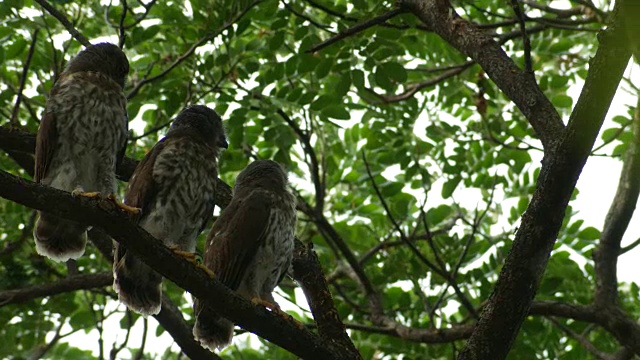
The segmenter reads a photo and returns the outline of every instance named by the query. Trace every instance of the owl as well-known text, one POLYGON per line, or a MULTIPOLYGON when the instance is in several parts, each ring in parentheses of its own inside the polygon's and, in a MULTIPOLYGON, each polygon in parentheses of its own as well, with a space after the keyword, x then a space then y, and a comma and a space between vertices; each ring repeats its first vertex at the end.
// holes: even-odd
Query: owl
MULTIPOLYGON (((296 220, 295 199, 287 187, 287 176, 278 163, 268 160, 260 160, 252 163, 240 173, 235 182, 232 200, 216 221, 206 241, 204 259, 205 264, 213 273, 216 278, 239 295, 255 302, 278 308, 271 293, 286 273, 291 263, 296 220)), ((212 349, 223 347, 230 343, 233 333, 233 323, 206 307, 204 303, 196 299, 194 305, 196 320, 193 332, 196 339, 205 347, 212 349)))
MULTIPOLYGON (((115 170, 124 155, 128 133, 128 122, 126 110, 126 98, 122 90, 130 67, 127 58, 120 48, 110 43, 101 43, 87 47, 71 60, 51 90, 37 135, 36 142, 35 181, 77 195, 89 192, 113 195, 117 188, 115 170)), ((37 252, 56 261, 65 261, 78 258, 85 252, 87 225, 60 218, 53 213, 39 212, 39 217, 33 229, 37 252)))
MULTIPOLYGON (((215 111, 203 105, 193 105, 182 110, 173 122, 165 137, 156 144, 137 166, 130 180, 125 197, 125 204, 142 210, 138 217, 139 225, 167 246, 181 253, 194 253, 196 245, 196 238, 212 216, 214 205, 215 187, 217 176, 217 159, 222 148, 228 147, 221 119, 215 111)), ((115 243, 114 260, 113 264, 114 282, 113 287, 118 294, 119 300, 131 309, 145 316, 158 314, 161 307, 161 290, 162 276, 149 267, 119 243, 115 243)))

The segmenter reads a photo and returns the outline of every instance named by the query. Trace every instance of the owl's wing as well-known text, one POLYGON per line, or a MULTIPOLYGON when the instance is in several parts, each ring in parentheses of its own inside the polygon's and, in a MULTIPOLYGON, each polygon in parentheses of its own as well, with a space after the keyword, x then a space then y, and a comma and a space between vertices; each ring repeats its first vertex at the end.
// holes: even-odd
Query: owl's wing
POLYGON ((116 169, 117 171, 120 167, 124 158, 127 146, 129 129, 128 124, 129 120, 125 107, 125 115, 124 119, 125 127, 126 131, 125 132, 126 134, 119 150, 117 154, 116 161, 116 169))
POLYGON ((45 110, 44 116, 41 121, 36 140, 35 163, 35 168, 34 181, 38 183, 45 177, 48 167, 53 157, 56 148, 58 133, 57 134, 55 114, 53 112, 45 110))
POLYGON ((141 210, 144 215, 149 204, 151 204, 157 193, 158 189, 153 177, 153 170, 156 159, 166 146, 166 138, 156 144, 145 156, 137 166, 130 180, 124 201, 127 205, 143 209, 141 210))
POLYGON ((259 247, 264 243, 269 232, 270 202, 265 195, 254 191, 247 196, 240 198, 236 196, 229 206, 225 209, 214 225, 205 245, 205 263, 214 273, 219 280, 232 290, 237 290, 248 267, 251 263, 259 247))

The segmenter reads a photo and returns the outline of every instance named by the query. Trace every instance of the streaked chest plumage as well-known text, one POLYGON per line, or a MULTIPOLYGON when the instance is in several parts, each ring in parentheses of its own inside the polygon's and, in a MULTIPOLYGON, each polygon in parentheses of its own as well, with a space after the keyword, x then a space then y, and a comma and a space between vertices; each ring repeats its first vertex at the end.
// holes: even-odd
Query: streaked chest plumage
POLYGON ((155 161, 153 168, 153 179, 158 189, 157 193, 147 216, 150 223, 154 223, 158 226, 161 221, 165 241, 176 243, 194 239, 206 220, 211 216, 215 193, 215 184, 217 176, 217 160, 215 151, 203 143, 185 138, 167 144, 155 161))
POLYGON ((47 111, 54 113, 58 135, 57 150, 61 150, 66 153, 83 155, 88 152, 101 156, 115 159, 118 152, 126 144, 127 130, 126 99, 119 85, 102 73, 86 72, 81 72, 67 75, 58 82, 47 104, 47 111))

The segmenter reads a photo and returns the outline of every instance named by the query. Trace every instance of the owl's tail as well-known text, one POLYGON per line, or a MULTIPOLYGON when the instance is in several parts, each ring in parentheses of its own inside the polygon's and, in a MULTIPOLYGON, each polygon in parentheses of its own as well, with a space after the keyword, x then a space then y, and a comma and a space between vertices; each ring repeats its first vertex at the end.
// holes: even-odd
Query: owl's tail
POLYGON ((193 330, 193 334, 196 340, 199 341, 202 346, 213 351, 217 348, 222 348, 226 346, 232 341, 234 324, 228 320, 221 317, 219 315, 205 307, 203 305, 198 299, 194 299, 194 312, 196 315, 196 320, 193 330))
POLYGON ((145 316, 158 314, 161 308, 162 282, 162 276, 132 254, 127 254, 126 248, 116 242, 113 266, 114 280, 113 287, 118 295, 120 301, 124 304, 131 310, 145 316))
POLYGON ((64 262, 70 259, 76 259, 83 255, 87 239, 87 226, 73 221, 67 220, 45 212, 39 212, 39 217, 34 228, 34 236, 37 253, 56 261, 64 262))

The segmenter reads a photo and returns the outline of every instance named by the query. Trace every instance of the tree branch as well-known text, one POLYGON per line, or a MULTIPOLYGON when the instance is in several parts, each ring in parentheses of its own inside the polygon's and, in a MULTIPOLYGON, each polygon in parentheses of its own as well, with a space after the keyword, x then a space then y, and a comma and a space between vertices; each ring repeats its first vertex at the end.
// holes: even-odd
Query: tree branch
POLYGON ((21 76, 15 104, 11 115, 10 124, 15 127, 20 127, 20 123, 18 119, 19 112, 21 101, 23 97, 23 93, 28 75, 30 65, 34 52, 37 41, 37 37, 39 33, 39 29, 36 29, 32 35, 32 40, 28 52, 27 57, 24 64, 21 76))
MULTIPOLYGON (((133 98, 140 90, 144 86, 165 76, 184 61, 194 54, 196 49, 204 45, 215 38, 223 32, 231 27, 238 21, 256 5, 262 0, 255 0, 236 16, 217 30, 206 35, 191 46, 185 53, 180 56, 168 67, 158 74, 152 77, 144 79, 137 83, 131 91, 127 95, 127 99, 133 98)), ((44 0, 36 0, 40 2, 44 0)))
POLYGON ((618 302, 617 260, 621 252, 621 242, 635 210, 640 191, 640 141, 640 96, 639 96, 632 126, 633 138, 624 156, 622 169, 617 190, 605 220, 599 243, 593 254, 594 258, 596 284, 595 303, 600 306, 615 306, 618 302))
MULTIPOLYGON (((630 56, 630 52, 622 40, 619 18, 608 30, 600 34, 600 45, 591 63, 585 85, 557 149, 547 147, 536 189, 527 210, 523 216, 513 244, 492 294, 475 331, 460 354, 459 359, 501 359, 505 358, 526 315, 537 290, 564 216, 565 211, 578 178, 593 146, 595 139, 604 119, 630 56)), ((437 6, 432 11, 443 10, 437 6)))
POLYGON ((325 339, 333 342, 344 350, 350 353, 352 359, 363 359, 345 331, 345 326, 342 322, 336 309, 320 264, 316 254, 313 250, 313 244, 310 243, 306 246, 297 240, 292 263, 294 278, 299 281, 311 308, 316 323, 318 328, 319 335, 325 339))
POLYGON ((402 9, 393 9, 381 15, 369 20, 365 21, 343 31, 341 31, 336 35, 314 46, 311 49, 304 51, 311 54, 319 51, 329 46, 350 36, 354 35, 367 29, 373 26, 383 23, 392 18, 406 11, 402 9))
POLYGON ((398 4, 400 8, 411 11, 436 33, 452 46, 479 64, 487 74, 505 94, 508 98, 512 100, 532 125, 546 150, 553 148, 560 138, 564 131, 564 126, 560 117, 555 108, 538 87, 533 75, 517 67, 500 46, 489 34, 479 29, 472 23, 459 17, 450 4, 448 0, 400 0, 398 4))
POLYGON ((24 303, 37 298, 52 296, 57 294, 79 290, 84 290, 104 287, 110 285, 113 281, 111 272, 106 272, 102 273, 76 275, 62 279, 56 282, 40 284, 25 288, 19 289, 0 291, 0 307, 12 304, 24 303))
POLYGON ((34 0, 39 4, 58 20, 77 41, 86 47, 92 46, 88 39, 77 30, 66 17, 63 13, 60 12, 45 0, 34 0))
POLYGON ((318 336, 300 328, 302 325, 293 320, 286 320, 262 307, 256 306, 239 296, 215 279, 211 278, 205 271, 169 249, 142 229, 134 225, 111 200, 82 197, 72 197, 69 193, 37 184, 0 171, 0 196, 10 200, 38 210, 53 212, 65 218, 103 228, 110 236, 124 245, 143 261, 162 275, 185 289, 197 297, 205 300, 209 306, 243 328, 268 340, 303 358, 341 359, 352 358, 346 354, 342 354, 333 350, 334 346, 322 342, 318 336))

